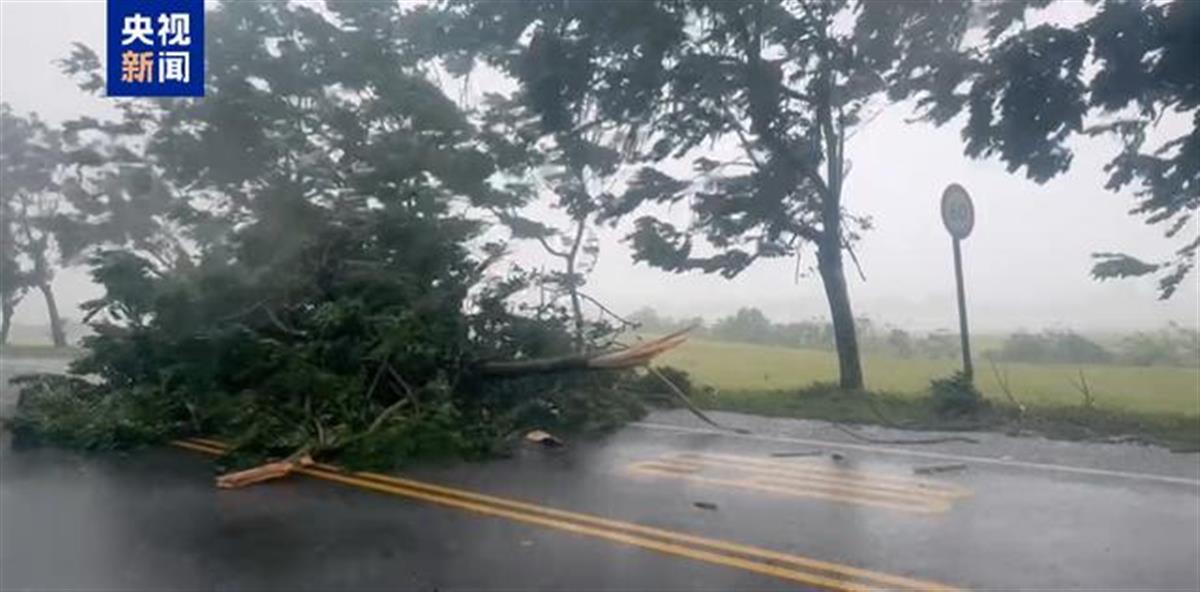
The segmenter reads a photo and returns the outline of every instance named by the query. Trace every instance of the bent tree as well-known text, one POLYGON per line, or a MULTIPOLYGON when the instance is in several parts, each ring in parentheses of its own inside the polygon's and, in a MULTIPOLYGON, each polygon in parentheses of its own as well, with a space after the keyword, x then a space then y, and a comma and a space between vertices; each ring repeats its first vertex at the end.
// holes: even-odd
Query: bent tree
POLYGON ((568 223, 564 229, 537 219, 518 209, 497 212, 499 219, 509 228, 514 238, 537 241, 546 253, 562 267, 541 276, 541 284, 567 300, 577 349, 583 349, 588 332, 606 331, 603 315, 597 323, 587 323, 582 308, 586 299, 620 323, 626 322, 581 290, 598 257, 598 240, 594 231, 623 169, 619 150, 622 122, 606 119, 592 89, 602 83, 603 69, 591 67, 589 51, 571 40, 571 7, 564 5, 481 3, 419 7, 410 14, 414 44, 444 69, 467 83, 481 69, 484 77, 498 74, 518 83, 512 94, 486 93, 477 108, 482 136, 498 157, 497 168, 528 201, 525 205, 548 206, 565 214, 568 223), (522 32, 508 28, 535 22, 525 51, 512 51, 522 32))
MULTIPOLYGON (((482 47, 500 45, 534 65, 564 63, 560 68, 533 67, 520 72, 521 81, 545 99, 535 105, 552 115, 569 96, 594 96, 597 121, 618 125, 625 131, 625 154, 646 164, 605 213, 613 218, 632 214, 644 205, 688 202, 693 215, 686 228, 649 214, 638 217, 631 239, 636 259, 673 272, 696 270, 733 277, 760 259, 797 256, 805 244, 815 248, 818 269, 828 301, 839 359, 840 386, 860 389, 864 382, 846 274, 846 256, 871 221, 846 210, 844 187, 849 168, 844 145, 887 89, 882 75, 900 56, 884 54, 875 47, 899 31, 873 30, 865 34, 853 24, 862 7, 858 2, 785 3, 776 1, 714 2, 697 0, 680 2, 590 3, 526 2, 522 3, 450 2, 442 7, 442 33, 475 36, 482 47), (694 180, 678 180, 664 172, 661 162, 691 157, 698 175, 694 180), (703 148, 714 143, 736 145, 738 156, 718 159, 703 148), (546 52, 557 59, 537 59, 546 52)), ((915 18, 892 22, 933 45, 941 44, 957 12, 931 11, 915 18)))
POLYGON ((1073 158, 1072 142, 1081 136, 1112 138, 1121 148, 1103 168, 1108 177, 1105 188, 1114 191, 1131 189, 1136 201, 1129 213, 1164 229, 1165 237, 1179 241, 1170 258, 1148 262, 1124 253, 1097 253, 1092 275, 1098 279, 1158 275, 1160 299, 1169 299, 1194 268, 1200 242, 1194 222, 1200 203, 1200 66, 1200 3, 1190 0, 1070 3, 1027 0, 1001 3, 950 2, 939 8, 952 16, 945 34, 954 43, 930 46, 924 38, 909 35, 908 22, 925 19, 930 7, 910 2, 869 3, 861 22, 877 32, 892 92, 894 99, 916 97, 924 119, 939 125, 961 120, 965 154, 975 158, 996 157, 1013 173, 1021 170, 1032 180, 1041 184, 1070 169, 1073 158), (1065 23, 1053 15, 1064 3, 1084 13, 1079 22, 1065 23), (975 26, 982 35, 964 35, 975 26))
POLYGON ((6 341, 15 307, 25 288, 36 288, 44 297, 53 345, 60 348, 66 345, 65 331, 53 289, 57 258, 54 223, 63 205, 59 183, 63 154, 61 133, 34 116, 24 117, 14 114, 6 103, 0 109, 3 150, 0 154, 0 175, 5 180, 0 185, 0 200, 3 204, 4 226, 4 263, 3 336, 6 341), (22 269, 20 257, 28 260, 28 269, 22 269))

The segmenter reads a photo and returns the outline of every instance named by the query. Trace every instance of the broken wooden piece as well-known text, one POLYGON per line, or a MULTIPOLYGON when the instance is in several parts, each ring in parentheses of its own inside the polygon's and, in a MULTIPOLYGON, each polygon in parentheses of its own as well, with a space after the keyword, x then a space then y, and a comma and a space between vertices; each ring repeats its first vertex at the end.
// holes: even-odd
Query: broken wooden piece
POLYGON ((560 439, 553 435, 542 430, 535 430, 528 432, 525 436, 525 440, 534 443, 547 447, 561 447, 565 444, 560 439))
POLYGON ((253 468, 226 474, 217 478, 217 487, 227 489, 238 488, 257 483, 285 477, 299 467, 306 467, 314 464, 314 460, 307 454, 302 454, 297 457, 264 464, 253 468))

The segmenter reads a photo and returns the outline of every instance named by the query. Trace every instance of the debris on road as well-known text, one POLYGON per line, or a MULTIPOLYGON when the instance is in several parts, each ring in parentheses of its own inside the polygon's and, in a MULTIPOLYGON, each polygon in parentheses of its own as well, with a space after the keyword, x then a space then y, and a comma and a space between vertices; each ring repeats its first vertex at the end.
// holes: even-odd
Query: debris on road
POLYGON ((841 462, 847 459, 846 457, 840 453, 835 452, 830 454, 831 459, 836 462, 841 462))
POLYGON ((961 471, 968 469, 966 464, 955 464, 950 464, 932 465, 916 467, 913 470, 915 474, 927 475, 937 473, 961 471))
POLYGON ((281 478, 288 475, 298 467, 306 467, 314 464, 313 459, 306 452, 281 461, 271 462, 249 469, 223 475, 218 477, 216 483, 219 488, 228 489, 238 488, 265 481, 281 478))
POLYGON ((564 446, 563 441, 549 433, 542 430, 534 430, 529 432, 525 436, 525 440, 531 442, 539 444, 548 447, 560 447, 564 446))
POLYGON ((771 457, 781 458, 804 457, 820 456, 824 454, 823 451, 817 450, 811 450, 809 451, 792 451, 774 452, 770 453, 771 457))
POLYGON ((718 508, 717 504, 709 502, 697 501, 692 504, 698 508, 712 511, 716 511, 718 508))

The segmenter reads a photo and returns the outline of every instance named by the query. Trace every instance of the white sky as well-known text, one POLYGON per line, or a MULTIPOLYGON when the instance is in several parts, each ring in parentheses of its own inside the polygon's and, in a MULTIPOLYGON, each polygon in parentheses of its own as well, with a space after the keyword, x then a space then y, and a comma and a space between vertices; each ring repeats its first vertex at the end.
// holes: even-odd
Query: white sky
MULTIPOLYGON (((888 110, 849 142, 847 152, 854 165, 845 189, 845 202, 853 211, 874 216, 875 225, 857 249, 868 280, 863 283, 849 267, 851 299, 858 315, 919 330, 956 327, 949 237, 941 225, 938 208, 941 192, 951 181, 964 185, 974 199, 977 215, 975 231, 963 244, 971 325, 981 331, 1067 327, 1090 331, 1131 329, 1159 325, 1172 320, 1191 327, 1200 324, 1195 273, 1170 302, 1157 301, 1154 278, 1097 282, 1089 279, 1090 252, 1123 251, 1155 261, 1185 241, 1163 239, 1160 230, 1126 214, 1134 202, 1129 191, 1117 194, 1104 190, 1103 164, 1116 152, 1114 143, 1104 140, 1078 140, 1073 170, 1042 186, 1005 172, 1001 163, 964 158, 957 125, 941 128, 903 122, 911 114, 902 106, 888 110)), ((757 306, 776 319, 803 319, 827 315, 819 279, 812 274, 793 283, 794 260, 763 261, 733 280, 699 274, 675 275, 632 264, 628 250, 620 241, 626 227, 600 230, 601 255, 587 291, 622 313, 648 304, 667 314, 715 317, 745 306, 757 306)), ((19 112, 34 111, 48 120, 59 121, 85 113, 102 114, 107 110, 106 100, 83 96, 50 62, 67 54, 71 41, 81 41, 103 53, 104 2, 0 0, 0 98, 19 112)), ((55 286, 65 315, 78 319, 77 304, 98 294, 82 269, 61 272, 55 286)), ((18 322, 42 323, 45 307, 32 293, 19 309, 18 322)), ((518 248, 517 257, 525 262, 538 261, 536 246, 518 248)), ((1197 232, 1194 222, 1186 232, 1197 232)))

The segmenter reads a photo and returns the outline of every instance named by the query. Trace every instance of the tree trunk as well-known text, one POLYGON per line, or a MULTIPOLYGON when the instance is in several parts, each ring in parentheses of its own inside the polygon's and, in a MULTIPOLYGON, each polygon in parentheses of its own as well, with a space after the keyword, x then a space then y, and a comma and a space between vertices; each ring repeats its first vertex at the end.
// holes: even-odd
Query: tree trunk
POLYGON ((15 311, 15 304, 6 299, 2 304, 2 314, 0 314, 0 344, 6 344, 10 333, 12 317, 15 311))
POLYGON ((586 226, 586 217, 577 221, 577 227, 571 249, 566 258, 567 278, 572 309, 574 329, 575 348, 576 352, 582 352, 585 346, 584 333, 584 322, 579 293, 578 279, 576 273, 576 262, 586 226))
POLYGON ((842 389, 851 390, 861 390, 864 384, 854 319, 844 273, 841 246, 836 241, 827 241, 818 247, 818 265, 830 310, 839 365, 839 384, 842 389))
POLYGON ((52 288, 49 282, 43 282, 38 286, 44 297, 51 326, 51 334, 54 347, 66 347, 66 339, 63 325, 61 320, 52 288))

